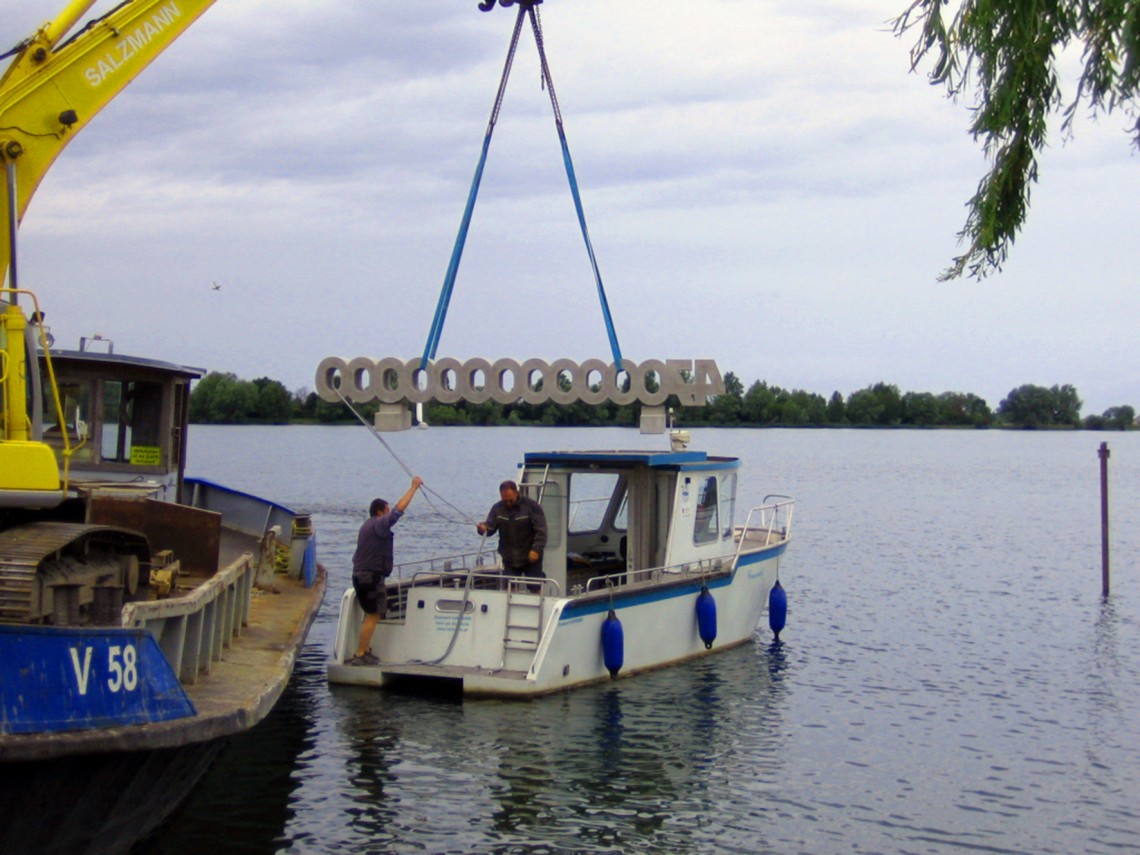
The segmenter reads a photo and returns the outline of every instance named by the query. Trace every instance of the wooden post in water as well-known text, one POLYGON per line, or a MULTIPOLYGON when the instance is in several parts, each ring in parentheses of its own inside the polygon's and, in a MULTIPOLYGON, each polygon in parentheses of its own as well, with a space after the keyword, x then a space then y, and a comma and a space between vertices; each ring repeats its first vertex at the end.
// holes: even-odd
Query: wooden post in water
POLYGON ((1108 597, 1110 592, 1109 552, 1108 468, 1108 460, 1110 453, 1107 443, 1101 442, 1098 452, 1100 463, 1101 505, 1102 562, 1102 597, 1108 597))

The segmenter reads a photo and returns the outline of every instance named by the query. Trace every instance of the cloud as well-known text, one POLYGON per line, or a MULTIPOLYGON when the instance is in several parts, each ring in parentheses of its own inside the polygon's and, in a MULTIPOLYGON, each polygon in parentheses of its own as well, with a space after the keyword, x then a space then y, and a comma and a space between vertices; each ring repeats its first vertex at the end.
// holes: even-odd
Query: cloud
MULTIPOLYGON (((1117 121, 1081 122, 1075 141, 1046 152, 1029 222, 1004 273, 983 283, 938 284, 985 161, 966 131, 970 115, 909 70, 909 43, 891 36, 888 21, 906 5, 895 0, 816 2, 785 0, 549 0, 540 7, 548 56, 594 244, 623 347, 632 359, 711 356, 740 377, 830 394, 885 381, 913 391, 971 390, 995 404, 1022 382, 1076 384, 1090 413, 1134 400, 1135 377, 1120 368, 1133 339, 1135 161, 1117 121)), ((96 317, 121 350, 309 387, 317 364, 326 355, 418 356, 427 334, 493 104, 515 9, 478 13, 474 0, 406 3, 220 0, 74 141, 46 179, 22 227, 22 271, 48 304, 58 341, 74 343, 96 317)), ((608 345, 531 36, 525 31, 496 131, 440 350, 441 356, 607 357, 608 345)), ((31 0, 0 12, 0 29, 13 44, 57 11, 58 0, 31 0)))

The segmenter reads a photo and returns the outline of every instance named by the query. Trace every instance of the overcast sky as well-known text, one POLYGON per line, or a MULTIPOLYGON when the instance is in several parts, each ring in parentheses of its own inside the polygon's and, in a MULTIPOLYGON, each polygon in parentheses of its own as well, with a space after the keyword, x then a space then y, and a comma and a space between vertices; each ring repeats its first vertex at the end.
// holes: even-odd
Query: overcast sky
MULTIPOLYGON (((994 407, 1019 384, 1074 384, 1091 414, 1122 403, 1140 407, 1138 164, 1121 116, 1078 121, 1075 140, 1052 139, 1033 190, 1030 220, 1003 272, 982 281, 936 282, 959 248, 955 238, 986 162, 966 130, 970 112, 909 71, 909 43, 891 35, 889 23, 907 0, 548 0, 540 8, 551 66, 593 242, 624 356, 632 359, 709 357, 744 380, 843 395, 883 380, 905 391, 976 392, 994 407)), ((474 0, 220 0, 75 139, 43 182, 21 226, 21 283, 38 291, 59 345, 100 332, 126 352, 313 389, 316 365, 327 355, 418 358, 424 347, 502 68, 516 9, 480 13, 474 0)), ((497 128, 438 356, 611 359, 532 39, 525 32, 497 128)), ((0 48, 14 45, 64 6, 64 0, 20 0, 0 8, 0 48)))

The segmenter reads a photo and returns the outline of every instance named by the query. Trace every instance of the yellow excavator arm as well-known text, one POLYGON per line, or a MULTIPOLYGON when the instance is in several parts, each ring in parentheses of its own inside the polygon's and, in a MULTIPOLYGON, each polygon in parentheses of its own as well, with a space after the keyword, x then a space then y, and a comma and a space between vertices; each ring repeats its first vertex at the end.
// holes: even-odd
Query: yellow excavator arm
POLYGON ((15 248, 18 226, 39 183, 62 149, 100 110, 200 16, 216 0, 126 0, 104 16, 90 21, 64 40, 97 0, 71 0, 57 17, 6 55, 14 57, 0 79, 0 286, 0 323, 0 507, 53 507, 61 502, 66 489, 68 448, 65 443, 63 476, 51 448, 31 433, 35 395, 28 392, 31 385, 38 387, 36 352, 28 334, 29 321, 17 303, 32 299, 34 319, 41 316, 32 294, 19 288, 15 248))
POLYGON ((4 191, 0 206, 0 282, 8 272, 12 259, 13 216, 18 224, 42 178, 62 149, 100 110, 196 20, 216 0, 127 0, 102 17, 89 21, 71 37, 62 41, 97 0, 71 0, 60 14, 14 50, 16 55, 0 79, 0 162, 5 167, 0 177, 4 191))

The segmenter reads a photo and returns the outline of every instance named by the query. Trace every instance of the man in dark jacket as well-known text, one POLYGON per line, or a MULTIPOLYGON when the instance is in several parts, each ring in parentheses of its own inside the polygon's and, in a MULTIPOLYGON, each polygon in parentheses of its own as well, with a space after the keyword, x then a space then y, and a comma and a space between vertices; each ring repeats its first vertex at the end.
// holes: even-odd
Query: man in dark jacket
POLYGON ((500 501, 493 505, 485 522, 479 523, 476 528, 480 535, 499 533, 498 551, 502 559, 504 571, 507 575, 546 578, 542 568, 542 553, 547 543, 547 525, 544 512, 539 503, 527 497, 520 496, 516 482, 508 480, 500 485, 500 501))

